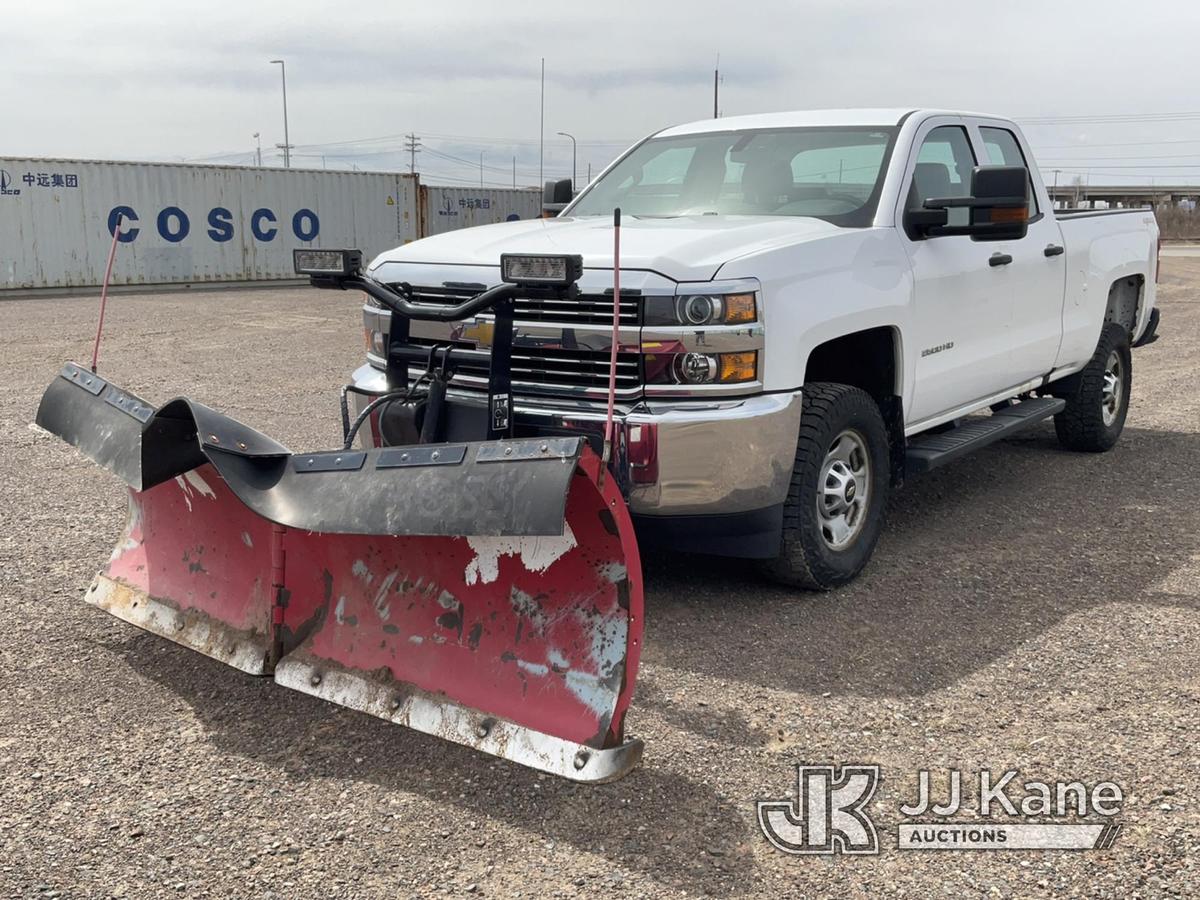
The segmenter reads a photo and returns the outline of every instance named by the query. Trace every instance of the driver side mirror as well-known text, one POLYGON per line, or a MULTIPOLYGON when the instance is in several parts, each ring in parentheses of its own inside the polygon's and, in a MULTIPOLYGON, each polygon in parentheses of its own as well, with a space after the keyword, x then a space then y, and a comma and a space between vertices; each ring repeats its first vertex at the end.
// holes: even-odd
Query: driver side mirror
POLYGON ((1025 166, 976 166, 972 172, 971 195, 967 197, 925 199, 921 208, 907 211, 904 225, 914 237, 922 238, 944 236, 966 235, 977 241, 995 241, 1018 240, 1025 237, 1028 231, 1029 209, 1028 191, 1029 173, 1025 166), (970 210, 969 225, 948 225, 949 209, 966 208, 970 210))

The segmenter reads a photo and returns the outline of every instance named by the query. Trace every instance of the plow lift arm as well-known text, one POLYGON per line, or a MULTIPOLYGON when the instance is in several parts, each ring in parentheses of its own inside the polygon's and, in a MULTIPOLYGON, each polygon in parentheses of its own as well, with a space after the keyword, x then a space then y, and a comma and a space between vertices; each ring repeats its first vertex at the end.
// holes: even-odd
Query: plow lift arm
POLYGON ((636 679, 643 630, 642 572, 630 518, 615 479, 604 477, 600 458, 582 437, 514 439, 510 371, 513 299, 545 292, 573 298, 582 263, 572 256, 503 256, 502 283, 449 308, 413 302, 405 284, 394 288, 362 274, 358 251, 296 250, 294 267, 317 287, 363 290, 392 311, 393 320, 428 319, 455 320, 490 310, 496 318, 487 421, 477 439, 446 442, 438 433, 446 382, 453 378, 452 352, 445 347, 439 373, 431 351, 424 394, 407 380, 369 406, 418 401, 424 405, 422 427, 411 443, 354 450, 352 438, 372 410, 345 424, 341 449, 297 454, 242 423, 184 397, 156 407, 85 368, 69 362, 45 390, 36 422, 120 477, 131 489, 125 534, 84 598, 120 618, 251 674, 272 675, 278 684, 574 781, 599 782, 621 778, 641 761, 642 742, 625 736, 624 722, 636 679))

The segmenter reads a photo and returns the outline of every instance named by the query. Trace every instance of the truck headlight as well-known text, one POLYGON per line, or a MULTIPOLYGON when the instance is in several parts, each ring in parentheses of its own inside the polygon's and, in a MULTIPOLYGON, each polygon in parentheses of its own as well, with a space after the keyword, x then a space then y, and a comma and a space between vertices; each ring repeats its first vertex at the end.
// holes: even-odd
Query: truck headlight
POLYGON ((682 324, 703 325, 720 320, 723 314, 723 305, 721 296, 699 295, 681 297, 677 302, 677 317, 682 324))
POLYGON ((645 303, 645 325, 680 325, 694 327, 753 323, 757 321, 757 305, 755 292, 727 293, 689 293, 673 297, 647 297, 645 303))
POLYGON ((685 384, 700 384, 713 382, 719 370, 719 363, 716 356, 694 352, 676 354, 674 361, 674 373, 678 381, 685 384))
POLYGON ((669 368, 671 378, 675 383, 688 385, 741 383, 753 381, 757 378, 757 351, 709 354, 697 352, 675 353, 669 368))

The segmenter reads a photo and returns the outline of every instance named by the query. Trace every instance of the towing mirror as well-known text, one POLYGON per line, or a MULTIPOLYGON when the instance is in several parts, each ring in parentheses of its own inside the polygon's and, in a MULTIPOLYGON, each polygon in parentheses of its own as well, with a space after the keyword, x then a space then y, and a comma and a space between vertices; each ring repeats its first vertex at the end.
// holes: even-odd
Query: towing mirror
POLYGON ((547 181, 544 186, 543 195, 543 201, 545 205, 560 204, 568 204, 573 198, 573 187, 571 178, 554 181, 547 181))
POLYGON ((1024 166, 977 166, 972 173, 971 195, 967 197, 925 199, 920 209, 909 210, 905 219, 906 227, 913 236, 928 237, 966 235, 977 241, 995 241, 1018 240, 1027 235, 1029 216, 1029 172, 1024 166), (966 208, 971 211, 968 225, 948 225, 949 209, 966 208))
POLYGON ((558 214, 572 201, 574 194, 572 180, 568 178, 557 181, 547 181, 544 186, 543 193, 542 213, 544 217, 552 217, 558 214))

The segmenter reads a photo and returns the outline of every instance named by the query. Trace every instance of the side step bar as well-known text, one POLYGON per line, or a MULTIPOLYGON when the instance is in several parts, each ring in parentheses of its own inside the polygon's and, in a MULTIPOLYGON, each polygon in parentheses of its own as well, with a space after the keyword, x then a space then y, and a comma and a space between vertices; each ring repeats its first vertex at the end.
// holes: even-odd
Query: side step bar
POLYGON ((908 442, 906 454, 906 468, 909 475, 917 475, 942 466, 983 447, 1018 432, 1062 411, 1067 402, 1059 398, 1039 398, 1024 401, 993 413, 990 417, 969 419, 963 424, 949 431, 918 435, 908 442))

